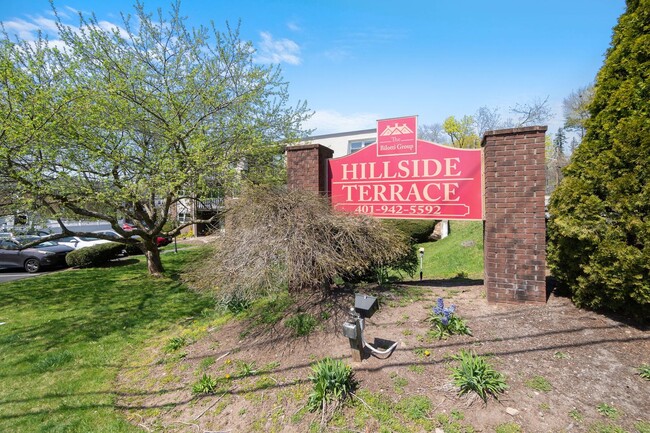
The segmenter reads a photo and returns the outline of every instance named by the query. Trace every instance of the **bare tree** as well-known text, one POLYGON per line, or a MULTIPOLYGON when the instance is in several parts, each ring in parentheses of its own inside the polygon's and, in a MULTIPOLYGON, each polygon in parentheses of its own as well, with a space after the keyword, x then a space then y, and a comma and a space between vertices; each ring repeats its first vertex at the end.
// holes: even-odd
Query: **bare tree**
POLYGON ((288 287, 290 291, 322 289, 335 277, 361 273, 378 266, 386 266, 397 262, 414 253, 406 235, 383 224, 379 220, 363 216, 338 212, 332 208, 327 199, 316 194, 269 187, 258 187, 245 192, 228 212, 227 229, 223 237, 215 244, 216 252, 205 264, 187 277, 190 283, 197 288, 212 291, 221 299, 253 299, 261 294, 288 287))
POLYGON ((516 127, 520 127, 528 125, 537 125, 545 123, 552 117, 553 113, 548 104, 549 95, 543 100, 536 98, 530 102, 522 104, 516 104, 515 106, 510 108, 510 112, 517 116, 517 118, 514 122, 516 127))
POLYGON ((501 117, 499 113, 499 109, 495 107, 491 109, 486 106, 483 106, 478 109, 473 117, 474 118, 475 128, 478 136, 482 137, 486 131, 499 129, 503 127, 501 117))
POLYGON ((438 123, 428 124, 420 125, 418 129, 418 137, 421 139, 437 143, 447 143, 448 139, 444 131, 442 124, 438 123))

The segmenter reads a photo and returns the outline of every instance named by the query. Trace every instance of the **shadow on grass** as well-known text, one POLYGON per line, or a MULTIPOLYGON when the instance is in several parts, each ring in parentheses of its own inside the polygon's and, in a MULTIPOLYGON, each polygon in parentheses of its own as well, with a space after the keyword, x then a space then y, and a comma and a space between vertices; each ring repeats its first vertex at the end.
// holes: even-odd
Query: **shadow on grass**
MULTIPOLYGON (((3 284, 3 301, 0 307, 0 317, 5 323, 0 331, 0 344, 3 360, 0 364, 0 375, 5 391, 0 399, 0 420, 21 419, 0 424, 0 431, 15 431, 13 422, 33 426, 40 414, 67 413, 72 417, 71 422, 92 422, 93 416, 92 409, 115 408, 101 397, 111 385, 113 371, 120 367, 128 347, 135 347, 173 324, 196 317, 214 308, 214 300, 190 292, 179 280, 179 270, 196 256, 189 252, 182 256, 169 255, 164 262, 169 274, 163 278, 150 277, 141 258, 124 259, 113 266, 94 269, 82 269, 50 274, 31 280, 24 280, 3 284), (80 402, 78 407, 70 407, 69 398, 77 394, 74 389, 83 389, 79 396, 88 395, 89 401, 80 402), (26 395, 33 403, 26 409, 22 403, 26 395), (52 394, 53 389, 66 389, 60 395, 52 394)), ((107 390, 106 395, 118 395, 107 390)))

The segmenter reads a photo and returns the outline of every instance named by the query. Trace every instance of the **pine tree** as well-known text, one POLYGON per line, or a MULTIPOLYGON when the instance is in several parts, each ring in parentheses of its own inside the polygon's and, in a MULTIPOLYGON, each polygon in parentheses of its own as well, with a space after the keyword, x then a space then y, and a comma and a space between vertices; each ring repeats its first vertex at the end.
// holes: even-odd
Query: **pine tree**
POLYGON ((643 320, 650 319, 650 23, 650 0, 627 0, 627 11, 619 18, 605 62, 597 76, 594 99, 590 106, 590 117, 586 122, 586 136, 574 153, 561 184, 552 196, 550 210, 548 259, 553 275, 570 290, 576 305, 619 312, 643 320))
POLYGON ((559 128, 556 134, 554 141, 554 145, 556 154, 559 159, 564 159, 564 148, 566 144, 566 135, 563 128, 559 128))

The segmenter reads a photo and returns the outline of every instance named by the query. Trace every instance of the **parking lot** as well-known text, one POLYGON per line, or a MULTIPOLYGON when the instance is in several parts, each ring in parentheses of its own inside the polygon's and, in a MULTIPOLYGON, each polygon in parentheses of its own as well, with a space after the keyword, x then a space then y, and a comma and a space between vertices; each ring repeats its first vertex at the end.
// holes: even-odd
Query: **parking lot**
POLYGON ((30 277, 35 277, 48 274, 52 272, 56 272, 62 269, 49 270, 45 270, 34 274, 31 274, 19 268, 15 268, 7 269, 0 268, 0 284, 6 282, 17 280, 30 277))

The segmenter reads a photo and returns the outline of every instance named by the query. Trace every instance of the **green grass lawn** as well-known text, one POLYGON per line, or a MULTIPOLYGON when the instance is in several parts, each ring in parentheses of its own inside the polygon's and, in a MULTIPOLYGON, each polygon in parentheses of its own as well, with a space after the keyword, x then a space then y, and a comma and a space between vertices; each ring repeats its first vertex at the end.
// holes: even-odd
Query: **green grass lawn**
MULTIPOLYGON (((446 279, 461 276, 468 278, 483 279, 483 223, 479 221, 450 221, 450 234, 447 238, 434 242, 419 244, 418 248, 423 247, 425 251, 423 262, 423 279, 446 279)), ((419 272, 412 279, 419 279, 419 272)))
POLYGON ((0 330, 0 432, 132 432, 141 430, 127 423, 115 408, 116 396, 114 383, 118 370, 128 356, 146 340, 183 319, 213 310, 213 301, 190 292, 177 279, 178 272, 184 265, 201 257, 202 250, 182 250, 177 254, 164 254, 162 258, 168 277, 161 279, 149 278, 143 257, 131 258, 124 265, 108 268, 65 271, 0 285, 2 300, 0 304, 0 330))

